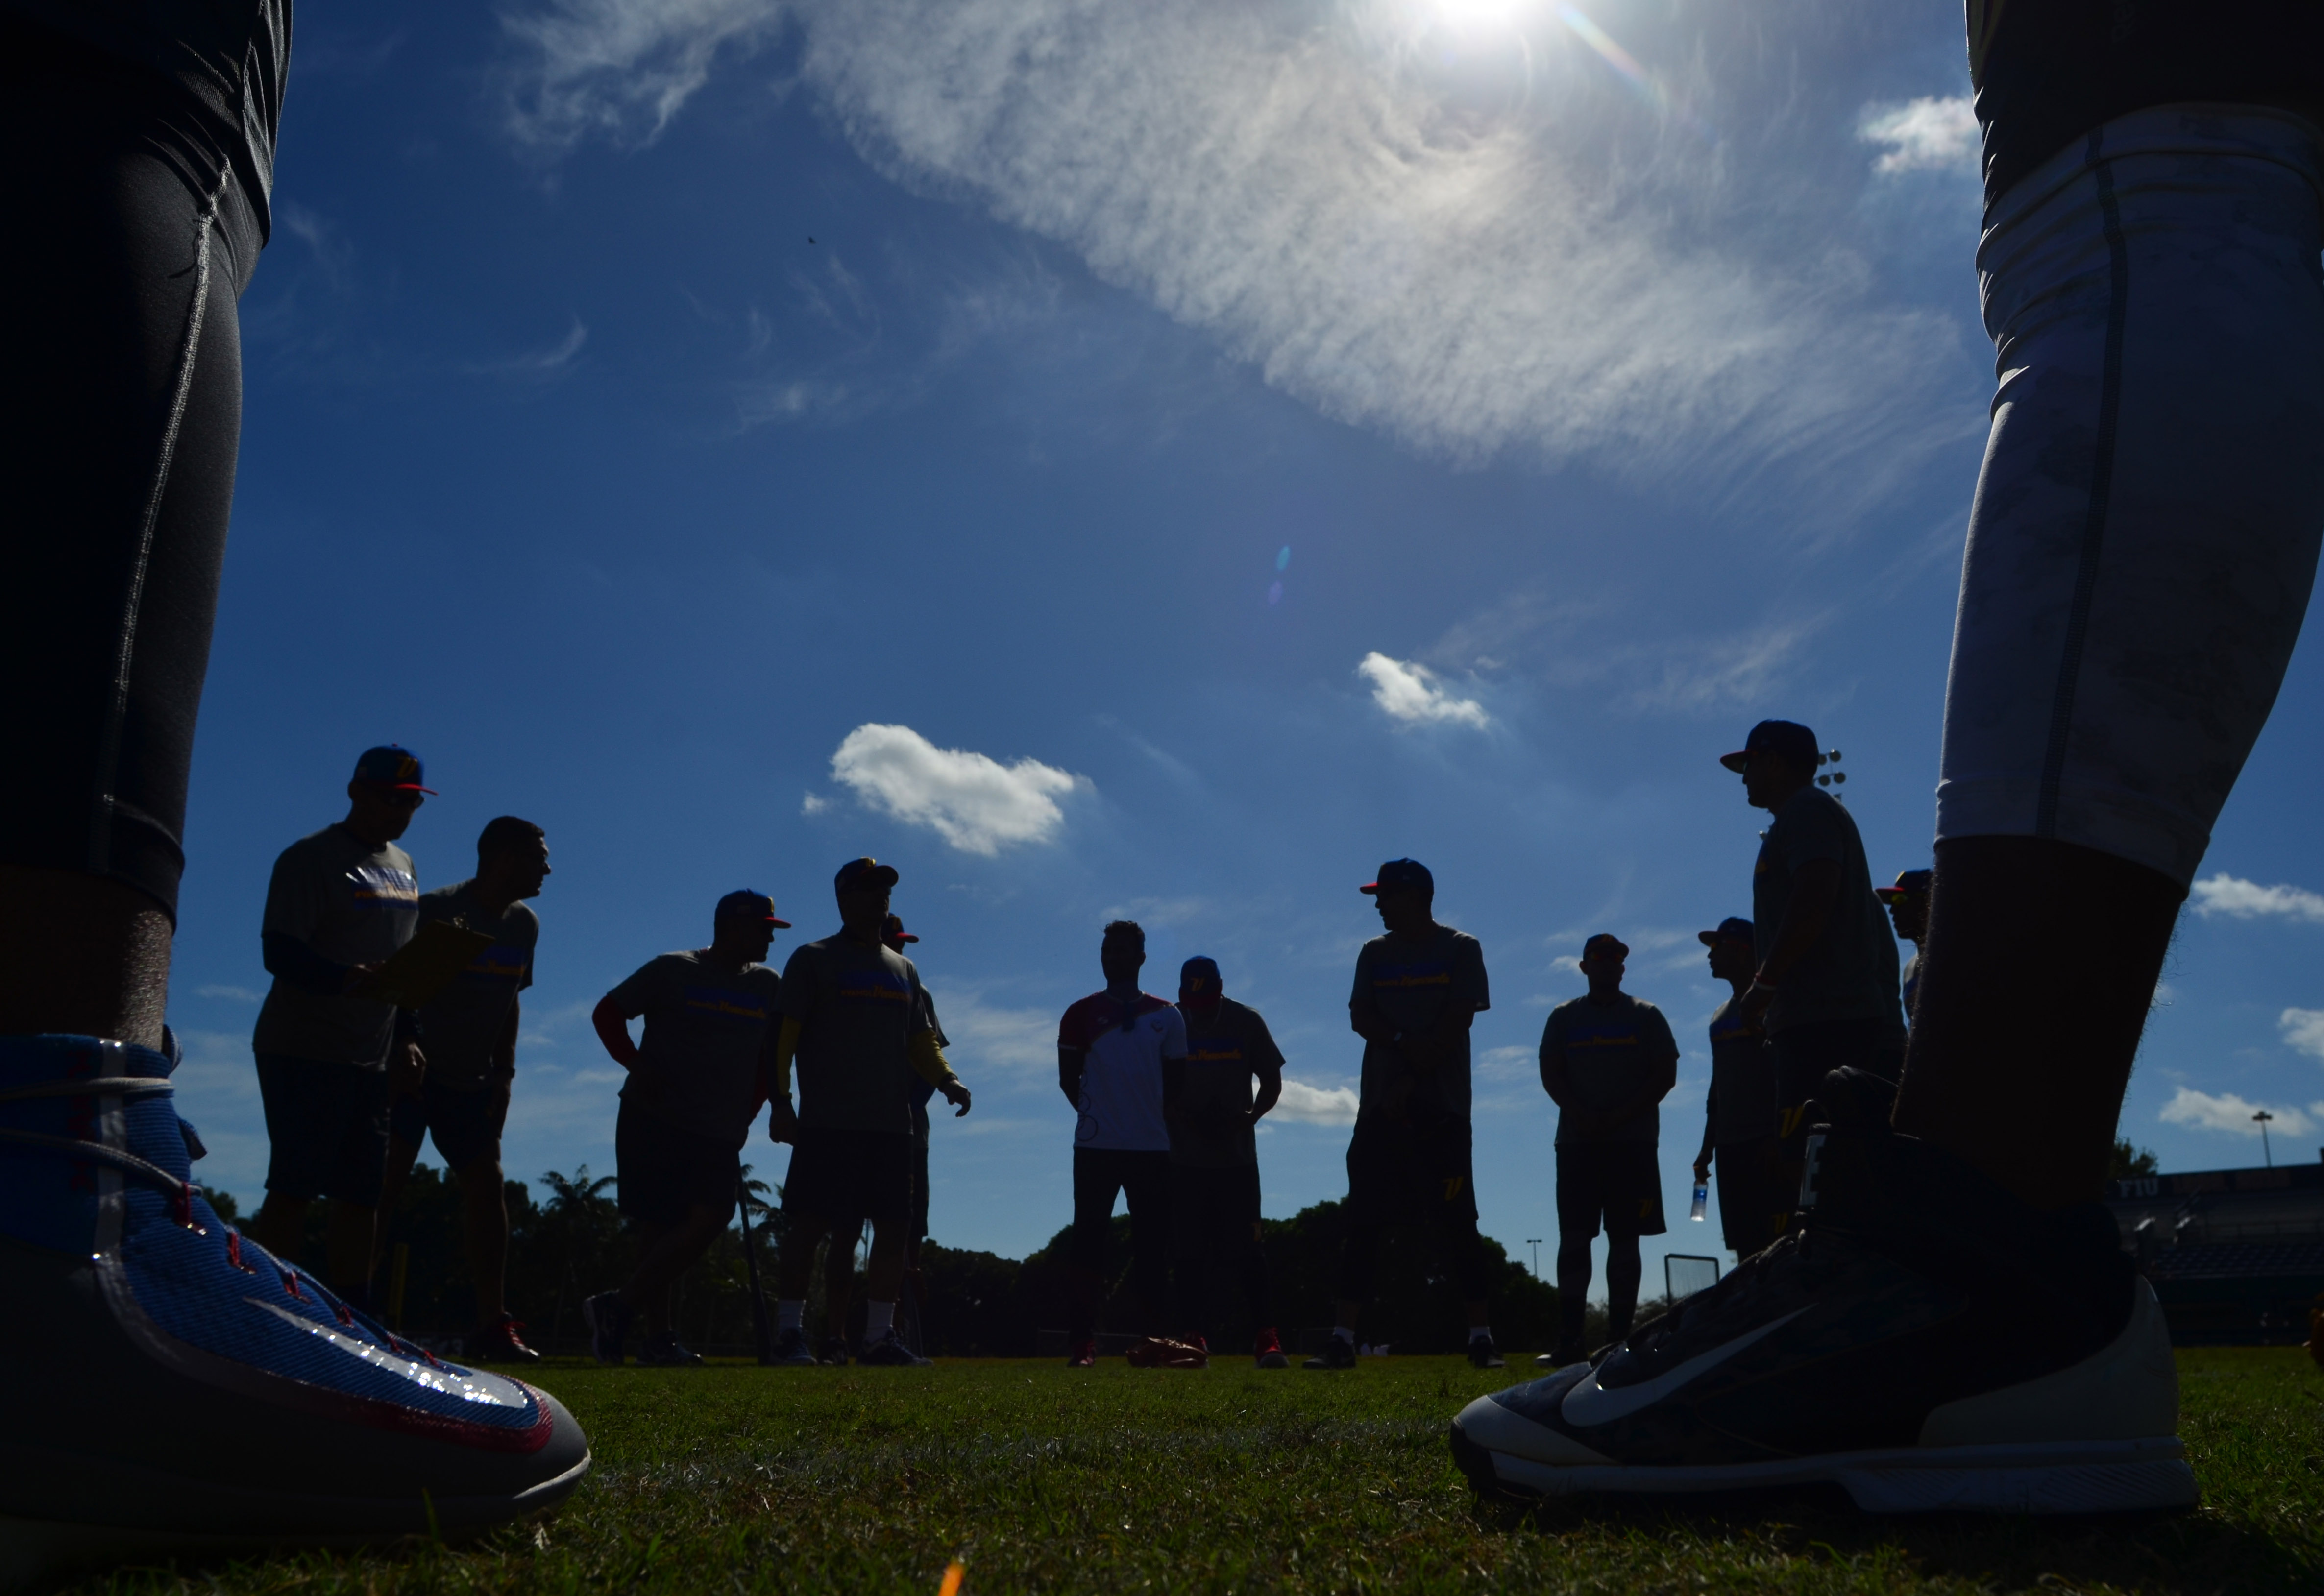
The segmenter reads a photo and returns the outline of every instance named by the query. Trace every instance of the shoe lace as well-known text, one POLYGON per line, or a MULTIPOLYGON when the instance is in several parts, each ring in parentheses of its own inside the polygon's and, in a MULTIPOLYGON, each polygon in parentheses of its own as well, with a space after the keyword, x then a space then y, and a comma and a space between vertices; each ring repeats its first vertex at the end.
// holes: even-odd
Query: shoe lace
MULTIPOLYGON (((161 1189, 171 1199, 173 1219, 197 1234, 208 1232, 196 1220, 192 1206, 198 1187, 136 1155, 88 1139, 0 1127, 0 1149, 28 1149, 61 1154, 73 1160, 103 1164, 122 1174, 161 1189)), ((0 1090, 0 1103, 60 1097, 143 1097, 169 1094, 174 1088, 167 1076, 75 1077, 34 1083, 0 1090)))

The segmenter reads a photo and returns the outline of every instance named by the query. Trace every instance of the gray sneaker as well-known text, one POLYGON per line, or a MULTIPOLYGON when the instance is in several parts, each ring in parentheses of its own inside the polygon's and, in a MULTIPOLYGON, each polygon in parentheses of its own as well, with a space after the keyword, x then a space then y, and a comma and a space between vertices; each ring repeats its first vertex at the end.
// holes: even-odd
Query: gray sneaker
POLYGON ((906 1345, 892 1327, 885 1337, 865 1348, 858 1356, 857 1361, 860 1365, 894 1367, 932 1367, 932 1361, 915 1353, 906 1345))

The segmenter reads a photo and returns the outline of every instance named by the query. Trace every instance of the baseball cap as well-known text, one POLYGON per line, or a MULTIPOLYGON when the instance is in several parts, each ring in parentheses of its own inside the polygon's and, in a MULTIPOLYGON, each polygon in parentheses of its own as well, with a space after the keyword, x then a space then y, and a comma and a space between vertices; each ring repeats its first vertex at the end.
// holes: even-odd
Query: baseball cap
POLYGON ((1764 719, 1751 729, 1742 751, 1720 756, 1720 762, 1729 770, 1741 773, 1751 753, 1771 752, 1806 770, 1812 770, 1819 760, 1816 736, 1809 728, 1794 722, 1764 719))
POLYGON ((397 791, 415 791, 434 796, 435 790, 422 785, 422 765, 420 757, 399 745, 390 744, 372 747, 359 756, 352 780, 385 787, 397 791))
POLYGON ((1892 904, 1901 898, 1929 893, 1933 873, 1930 869, 1923 868, 1901 872, 1893 885, 1873 888, 1874 894, 1885 903, 1892 904))
POLYGON ((882 939, 892 939, 909 944, 920 940, 917 936, 905 930, 904 925, 899 917, 891 913, 886 918, 883 924, 882 939))
POLYGON ((1630 950, 1612 934, 1600 933, 1590 936, 1585 942, 1582 956, 1583 960, 1601 958, 1626 959, 1630 950))
POLYGON ((1724 941, 1752 942, 1755 936, 1755 928, 1752 921, 1738 917, 1727 917, 1715 929, 1698 933, 1699 940, 1706 946, 1713 946, 1724 941))
POLYGON ((899 881, 899 872, 893 867, 881 864, 869 856, 848 861, 841 866, 835 878, 835 887, 837 891, 890 889, 899 881))
POLYGON ((1181 992, 1206 983, 1209 990, 1222 990, 1222 979, 1216 960, 1205 955, 1196 955, 1185 961, 1181 968, 1180 987, 1181 992))
POLYGON ((771 897, 753 890, 742 889, 727 893, 718 900, 715 913, 716 919, 733 918, 761 920, 776 928, 790 928, 790 922, 776 918, 771 897))
POLYGON ((1376 879, 1360 886, 1360 891, 1369 894, 1414 889, 1433 894, 1433 876, 1425 866, 1409 857, 1387 861, 1379 869, 1376 879))

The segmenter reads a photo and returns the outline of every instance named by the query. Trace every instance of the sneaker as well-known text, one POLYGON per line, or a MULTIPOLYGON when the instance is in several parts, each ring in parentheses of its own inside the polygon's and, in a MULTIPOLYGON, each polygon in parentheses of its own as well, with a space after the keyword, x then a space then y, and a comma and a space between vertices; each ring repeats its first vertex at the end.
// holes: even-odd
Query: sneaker
POLYGON ((1096 1360, 1095 1337, 1084 1335, 1074 1339, 1071 1344, 1065 1361, 1067 1368, 1093 1368, 1096 1360))
POLYGON ((600 1365, 617 1366, 623 1361, 625 1339, 633 1319, 633 1311, 622 1298, 618 1292, 604 1292, 584 1298, 580 1305, 582 1320, 589 1333, 592 1355, 600 1365))
POLYGON ((2037 1212, 1960 1159, 1879 1125, 1812 1133, 1801 1215, 1787 1236, 1587 1363, 1472 1401, 1452 1423, 1453 1456, 1476 1486, 1547 1494, 1666 1495, 1836 1483, 1867 1511, 1965 1510, 2051 1513, 2163 1508, 2192 1505, 2197 1490, 2178 1437, 2176 1370, 2163 1314, 2101 1204, 2037 1212))
POLYGON ((1323 1352, 1305 1361, 1303 1367, 1310 1370, 1353 1370, 1357 1365, 1357 1356, 1353 1343, 1333 1333, 1327 1339, 1323 1352))
POLYGON ((899 1333, 892 1326, 885 1336, 863 1349, 857 1360, 860 1364, 876 1367, 933 1367, 932 1361, 915 1353, 904 1342, 899 1333))
POLYGON ((1278 1333, 1275 1328, 1269 1327, 1259 1331, 1254 1344, 1255 1367, 1264 1370, 1287 1369, 1290 1363, 1282 1348, 1278 1333))
POLYGON ((1468 1343, 1467 1357, 1472 1367, 1481 1370, 1499 1370, 1506 1367, 1505 1361, 1499 1353, 1489 1334, 1471 1336, 1468 1343))
POLYGON ((189 1179, 190 1159, 171 1099, 171 1056, 82 1036, 0 1037, 0 1361, 39 1377, 17 1379, 0 1410, 0 1473, 8 1481, 0 1554, 11 1582, 78 1566, 273 1545, 386 1543, 418 1535, 466 1536, 562 1502, 590 1468, 584 1432, 556 1399, 518 1379, 441 1361, 354 1312, 340 1297, 222 1222, 189 1179))
POLYGON ((1133 1343, 1125 1354, 1127 1361, 1138 1368, 1196 1370, 1208 1368, 1207 1344, 1199 1337, 1185 1341, 1167 1337, 1149 1336, 1133 1343))
POLYGON ((827 1335, 821 1340, 816 1348, 816 1361, 825 1366, 845 1367, 850 1361, 849 1345, 844 1337, 827 1335))
POLYGON ((471 1332, 463 1343, 464 1355, 475 1361, 530 1363, 539 1361, 540 1354, 521 1340, 521 1333, 525 1325, 504 1312, 497 1319, 471 1332))
POLYGON ((673 1330, 649 1338, 641 1347, 637 1361, 641 1367, 691 1368, 705 1366, 706 1361, 701 1355, 684 1346, 673 1330))
POLYGON ((809 1346, 802 1328, 793 1327, 779 1329, 770 1361, 776 1366, 816 1366, 819 1361, 815 1352, 809 1346))

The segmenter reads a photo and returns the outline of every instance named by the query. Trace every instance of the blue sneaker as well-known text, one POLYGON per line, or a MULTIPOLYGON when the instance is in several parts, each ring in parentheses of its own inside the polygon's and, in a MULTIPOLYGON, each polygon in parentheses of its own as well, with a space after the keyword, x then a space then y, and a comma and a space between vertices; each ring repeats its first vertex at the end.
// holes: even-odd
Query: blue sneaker
POLYGON ((590 1335, 592 1356, 602 1365, 617 1366, 623 1361, 625 1340, 633 1318, 633 1312, 622 1300, 618 1292, 604 1292, 584 1298, 580 1305, 581 1316, 590 1335))
POLYGON ((1472 1402, 1452 1422, 1452 1456, 1480 1491, 1671 1498, 1751 1489, 1839 1485, 1865 1510, 2074 1513, 2190 1507, 2198 1494, 2176 1431, 2179 1388, 2168 1333, 2153 1291, 2121 1250, 2115 1222, 2098 1203, 2043 1213, 1935 1148, 1874 1124, 1813 1134, 1800 1220, 1784 1238, 1593 1359, 1472 1402))
POLYGON ((172 1105, 169 1056, 121 1044, 75 1036, 0 1037, 0 1361, 19 1372, 0 1408, 0 1580, 19 1581, 76 1565, 286 1544, 353 1545, 432 1534, 460 1536, 557 1505, 576 1487, 591 1463, 586 1435, 559 1402, 520 1380, 441 1361, 356 1314, 339 1297, 221 1222, 191 1181, 188 1141, 172 1105))

